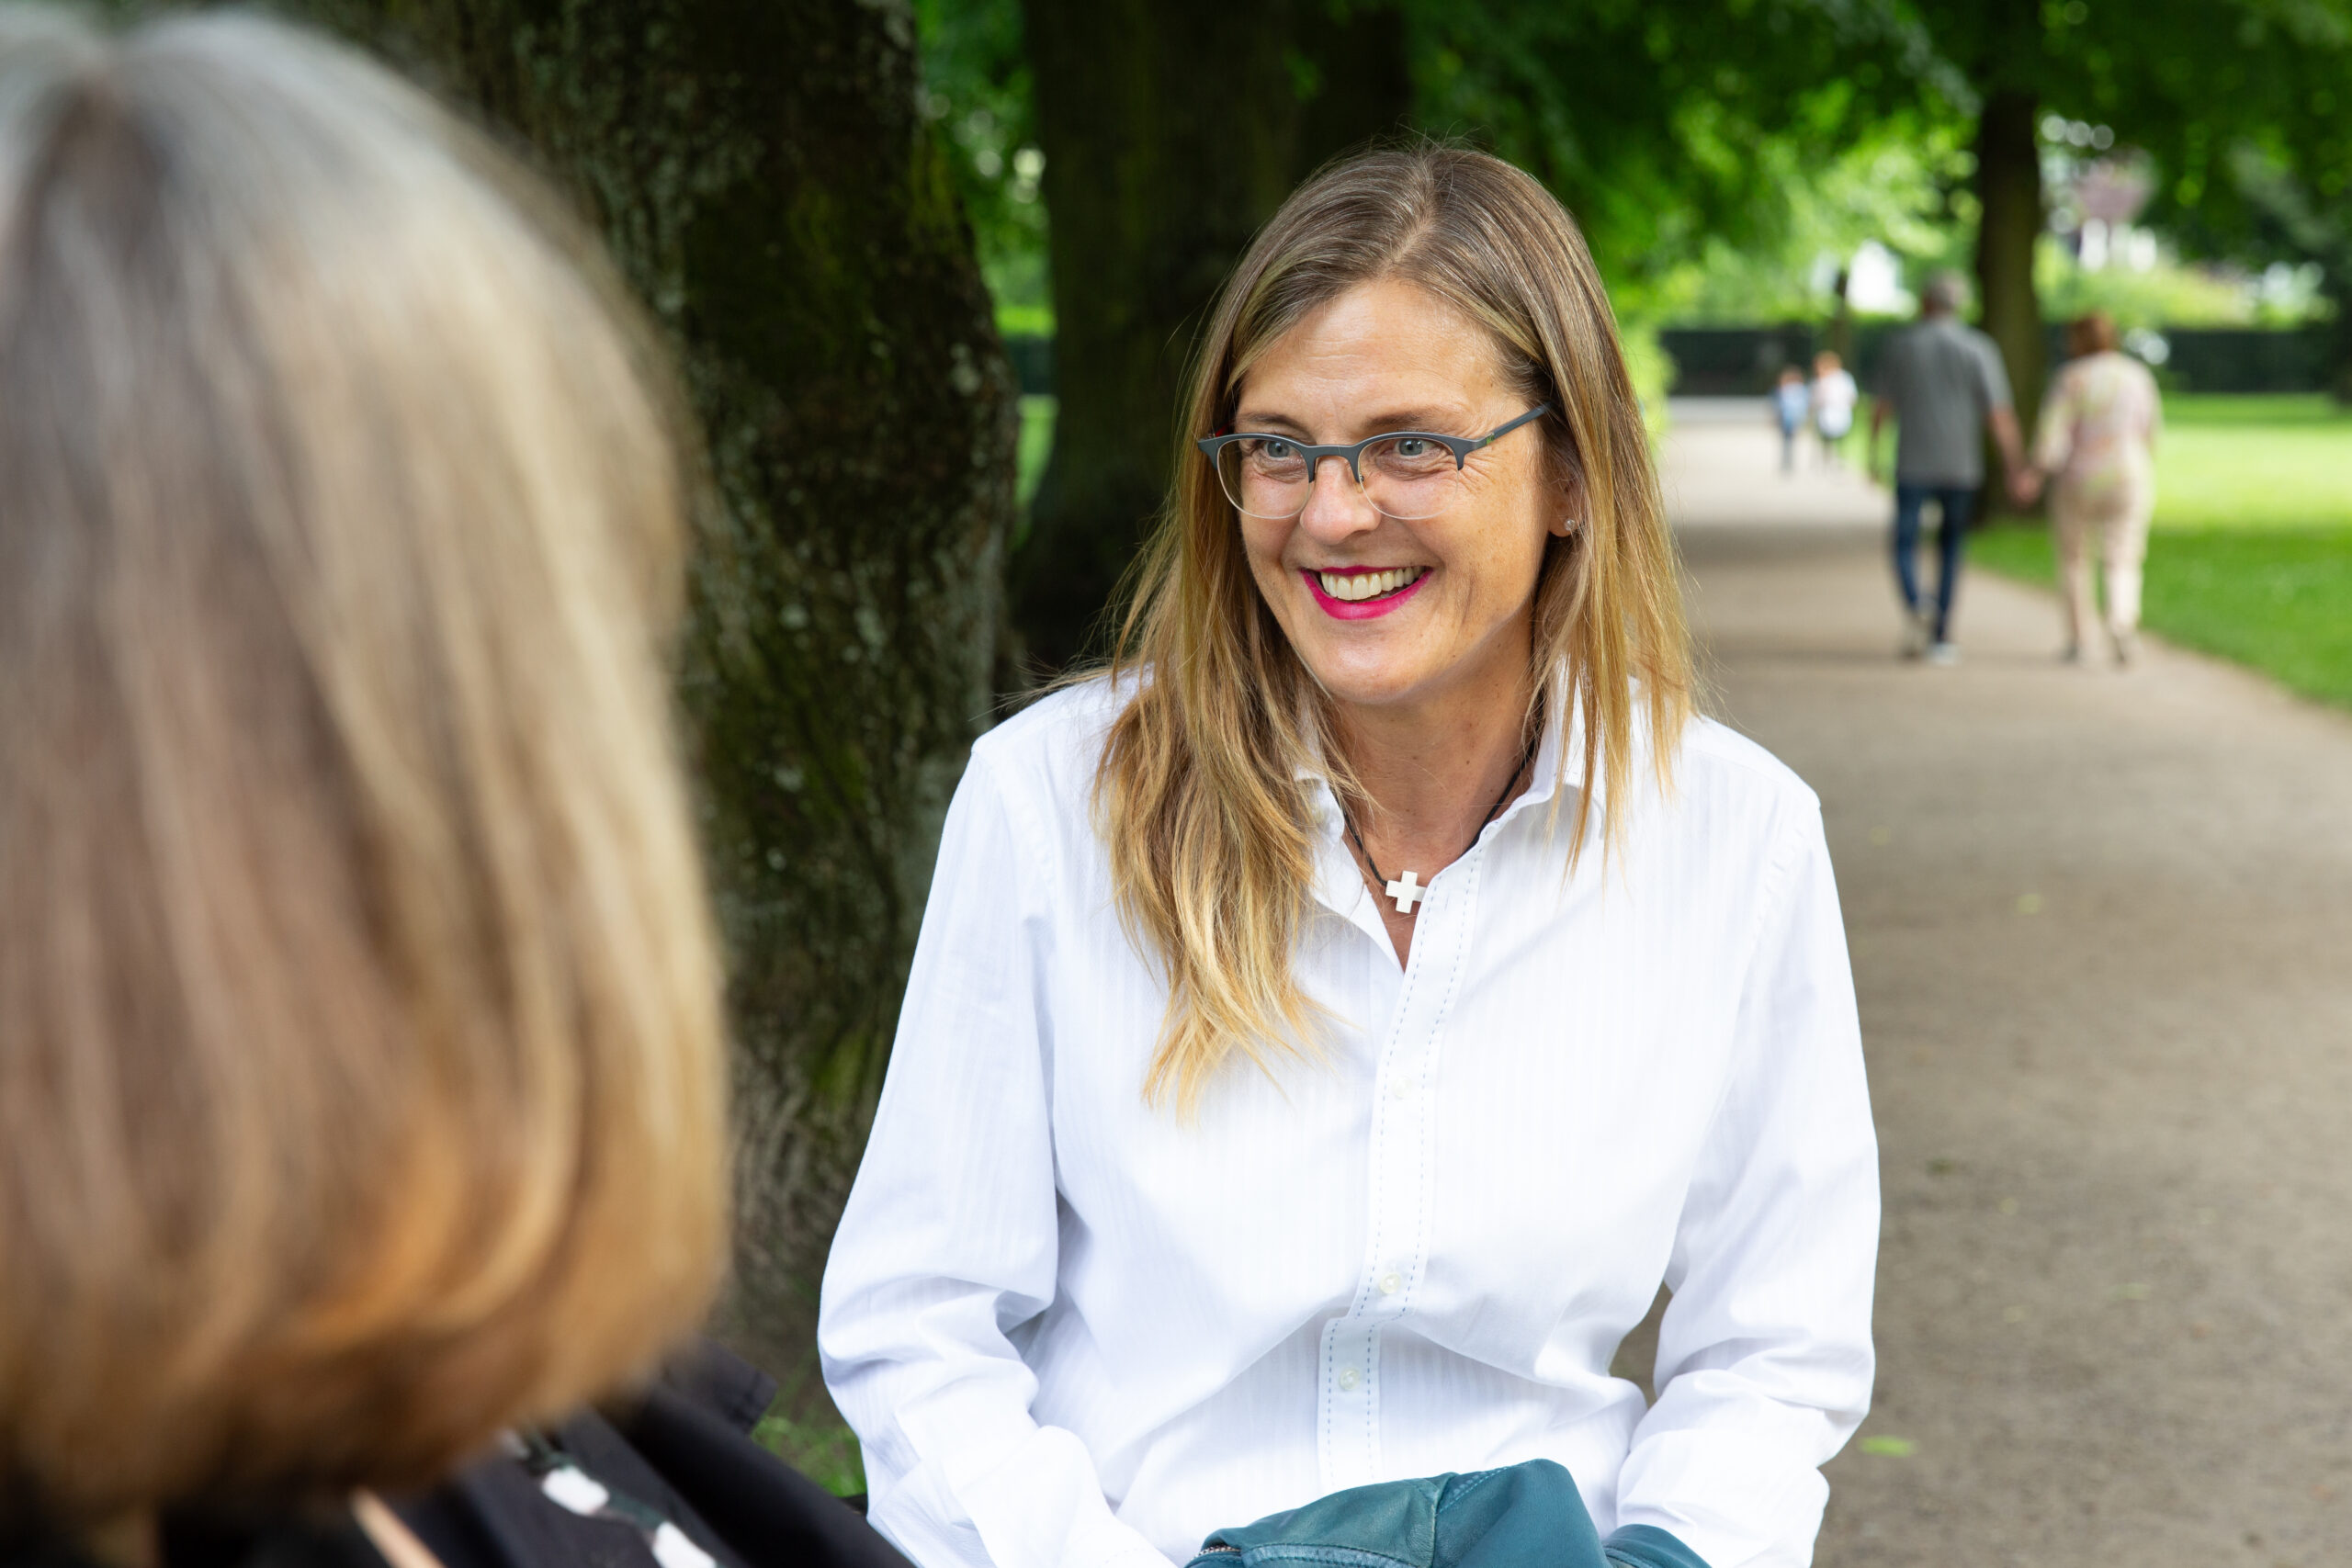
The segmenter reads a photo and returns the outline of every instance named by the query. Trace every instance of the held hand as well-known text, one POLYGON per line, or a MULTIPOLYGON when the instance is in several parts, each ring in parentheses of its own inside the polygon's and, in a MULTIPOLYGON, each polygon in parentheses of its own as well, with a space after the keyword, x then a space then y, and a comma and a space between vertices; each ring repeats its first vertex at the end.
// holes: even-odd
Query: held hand
POLYGON ((2030 508, 2038 501, 2043 489, 2044 478, 2038 468, 2027 468, 2012 473, 2009 485, 2010 496, 2014 504, 2020 508, 2030 508))

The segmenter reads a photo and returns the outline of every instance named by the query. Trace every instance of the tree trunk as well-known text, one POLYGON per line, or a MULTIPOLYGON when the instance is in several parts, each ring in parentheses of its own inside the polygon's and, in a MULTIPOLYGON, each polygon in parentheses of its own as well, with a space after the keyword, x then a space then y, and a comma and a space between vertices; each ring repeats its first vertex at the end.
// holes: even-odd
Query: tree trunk
POLYGON ((1390 6, 1355 6, 1340 22, 1317 0, 1270 0, 1245 17, 1205 12, 1174 0, 1024 0, 1024 20, 1051 226, 1057 413, 1053 455, 1032 506, 1030 533, 1012 570, 1013 621, 1034 668, 1057 669, 1079 656, 1168 486, 1179 385, 1201 321, 1219 284, 1253 233, 1301 178, 1338 151, 1398 127, 1409 108, 1410 85, 1398 18, 1390 6))
POLYGON ((1841 266, 1836 276, 1834 293, 1836 303, 1827 335, 1827 349, 1838 356, 1841 366, 1850 373, 1858 373, 1853 350, 1852 311, 1849 297, 1850 275, 1849 269, 1841 266))
POLYGON ((673 338, 707 439, 718 503, 698 554, 682 691, 700 775, 706 842, 729 953, 739 1129, 739 1235, 735 1287, 721 1321, 730 1338, 786 1377, 808 1368, 816 1278, 874 1107, 947 800, 989 709, 1012 492, 1015 391, 942 156, 917 113, 912 19, 901 0, 311 0, 312 14, 378 39, 527 147, 592 212, 625 272, 673 338))
POLYGON ((2333 308, 2333 316, 2325 330, 2324 386, 2338 404, 2352 405, 2352 239, 2340 243, 2334 254, 2323 263, 2322 293, 2333 308))
MULTIPOLYGON (((2036 243, 2046 220, 2036 130, 2040 105, 2032 92, 2013 88, 1994 91, 1985 97, 1976 141, 1976 179, 1982 211, 1975 257, 1982 326, 2000 348, 2013 389, 2017 414, 2026 439, 2030 442, 2049 372, 2045 330, 2034 286, 2033 264, 2036 243)), ((1986 515, 2003 493, 1998 482, 1988 480, 1986 515)))

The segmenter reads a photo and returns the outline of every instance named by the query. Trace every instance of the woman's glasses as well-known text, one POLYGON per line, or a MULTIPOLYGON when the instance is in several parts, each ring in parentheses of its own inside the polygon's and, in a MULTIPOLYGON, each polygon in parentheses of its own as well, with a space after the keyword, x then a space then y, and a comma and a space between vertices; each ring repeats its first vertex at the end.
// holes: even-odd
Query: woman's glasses
POLYGON ((1459 491, 1467 457, 1550 411, 1544 402, 1480 437, 1460 437, 1423 432, 1389 433, 1350 445, 1310 445, 1275 434, 1224 433, 1199 439, 1196 445, 1216 468, 1226 497, 1241 513, 1261 519, 1289 520, 1303 513, 1323 463, 1340 458, 1369 502, 1383 514, 1404 522, 1433 518, 1446 510, 1459 491))

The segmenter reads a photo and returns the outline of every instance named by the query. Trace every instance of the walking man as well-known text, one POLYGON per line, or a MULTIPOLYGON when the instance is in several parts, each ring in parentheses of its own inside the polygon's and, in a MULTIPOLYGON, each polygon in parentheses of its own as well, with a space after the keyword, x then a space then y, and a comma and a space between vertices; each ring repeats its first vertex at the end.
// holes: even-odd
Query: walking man
POLYGON ((1963 539, 1984 473, 1983 437, 1988 423, 2000 450, 2012 491, 2023 469, 2021 444, 2008 381, 1996 344, 1958 319, 1967 286, 1958 275, 1944 272, 1930 279, 1923 291, 1919 321, 1897 334, 1882 353, 1875 380, 1868 463, 1875 475, 1880 434, 1890 414, 1898 422, 1893 550, 1896 577, 1908 618, 1903 652, 1940 665, 1958 662, 1958 648, 1951 638, 1951 616, 1963 539), (1932 612, 1923 604, 1916 561, 1925 504, 1932 499, 1939 510, 1939 576, 1932 612))

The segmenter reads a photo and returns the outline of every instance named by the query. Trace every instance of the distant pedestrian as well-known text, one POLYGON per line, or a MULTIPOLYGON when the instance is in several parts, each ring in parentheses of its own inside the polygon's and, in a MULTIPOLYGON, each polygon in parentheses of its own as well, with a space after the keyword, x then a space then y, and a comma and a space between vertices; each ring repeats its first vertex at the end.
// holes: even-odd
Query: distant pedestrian
POLYGON ((2135 656, 2143 566, 2154 497, 2153 447, 2161 428, 2161 400, 2152 374, 2139 361, 2119 351, 2116 325, 2105 312, 2093 311, 2069 325, 2069 360, 2057 376, 2041 413, 2031 468, 2024 477, 2020 497, 2029 501, 2052 480, 2052 521, 2066 625, 2065 660, 2080 662, 2087 628, 2097 618, 2088 558, 2089 536, 2096 528, 2106 591, 2106 626, 2116 662, 2128 665, 2135 656))
POLYGON ((1809 394, 1803 370, 1792 364, 1782 369, 1773 393, 1774 408, 1782 441, 1782 472, 1793 472, 1797 434, 1805 423, 1809 404, 1809 394))
POLYGON ((1854 378, 1843 366, 1840 355, 1826 350, 1815 356, 1810 400, 1814 427, 1819 440, 1823 467, 1836 467, 1842 440, 1850 433, 1860 392, 1854 378))
POLYGON ((1965 535, 1977 490, 1984 480, 1983 437, 1988 424, 2000 448, 2007 476, 2014 485, 2023 471, 2021 443, 2007 378, 1996 344, 1957 319, 1967 285, 1956 274, 1944 273, 1931 278, 1923 291, 1920 320, 1887 344, 1875 378, 1869 459, 1875 471, 1879 432, 1891 415, 1898 424, 1893 550, 1897 579, 1908 618, 1903 651, 1938 664, 1956 663, 1959 650, 1951 638, 1951 614, 1965 535), (1932 613, 1924 606, 1915 563, 1924 506, 1932 499, 1939 509, 1939 579, 1932 613))

